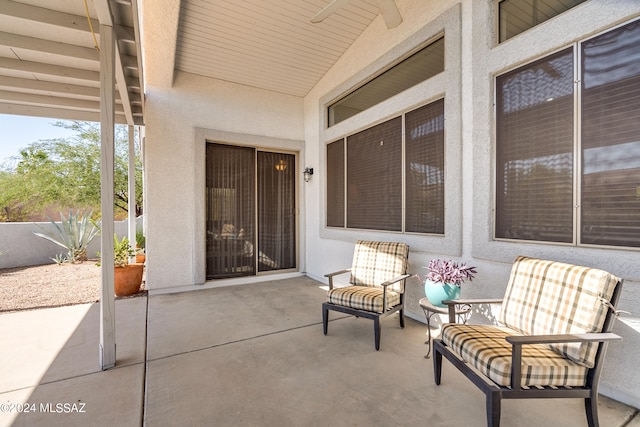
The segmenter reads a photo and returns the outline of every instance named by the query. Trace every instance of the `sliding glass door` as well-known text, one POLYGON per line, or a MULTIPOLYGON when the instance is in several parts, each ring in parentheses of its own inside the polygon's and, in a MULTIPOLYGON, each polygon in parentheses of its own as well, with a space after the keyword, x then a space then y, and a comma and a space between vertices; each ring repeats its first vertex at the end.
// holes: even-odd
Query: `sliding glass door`
POLYGON ((258 152, 258 244, 259 250, 258 271, 268 271, 296 268, 295 221, 295 156, 287 154, 266 152, 258 152))
POLYGON ((295 155, 262 151, 250 148, 208 143, 206 153, 206 243, 206 276, 208 280, 253 275, 262 272, 296 268, 296 253, 295 155))

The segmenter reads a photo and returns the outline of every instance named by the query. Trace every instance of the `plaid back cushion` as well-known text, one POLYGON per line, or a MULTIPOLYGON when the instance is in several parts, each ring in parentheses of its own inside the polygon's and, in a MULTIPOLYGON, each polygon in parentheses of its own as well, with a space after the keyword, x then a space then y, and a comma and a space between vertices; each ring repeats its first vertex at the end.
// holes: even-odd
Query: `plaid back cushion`
MULTIPOLYGON (((608 308, 600 299, 610 301, 615 287, 620 279, 602 270, 556 262, 524 257, 518 257, 513 265, 499 317, 499 322, 510 328, 527 335, 550 334, 575 334, 601 332, 608 308)), ((598 343, 549 344, 549 347, 576 362, 588 367, 593 367, 598 343)))
POLYGON ((408 261, 409 246, 407 244, 394 242, 376 242, 360 240, 356 242, 353 259, 350 282, 352 285, 365 286, 380 286, 381 283, 406 273, 408 261))

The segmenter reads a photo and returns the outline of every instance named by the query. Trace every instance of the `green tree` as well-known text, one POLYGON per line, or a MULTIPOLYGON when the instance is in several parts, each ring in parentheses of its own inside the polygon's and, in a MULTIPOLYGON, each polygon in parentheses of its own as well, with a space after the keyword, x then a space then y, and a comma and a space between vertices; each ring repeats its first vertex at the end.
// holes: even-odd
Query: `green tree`
MULTIPOLYGON (((92 209, 97 213, 100 208, 100 165, 101 161, 100 138, 100 126, 96 123, 75 121, 70 124, 59 122, 54 125, 73 130, 75 135, 68 138, 45 140, 32 143, 20 152, 20 156, 14 159, 14 165, 6 164, 0 174, 0 221, 24 221, 32 214, 52 205, 82 209, 92 209)), ((114 170, 114 209, 116 216, 128 212, 128 139, 127 126, 118 125, 116 128, 114 170)), ((139 143, 136 139, 136 157, 135 166, 136 188, 136 217, 142 213, 142 166, 139 154, 139 143)))

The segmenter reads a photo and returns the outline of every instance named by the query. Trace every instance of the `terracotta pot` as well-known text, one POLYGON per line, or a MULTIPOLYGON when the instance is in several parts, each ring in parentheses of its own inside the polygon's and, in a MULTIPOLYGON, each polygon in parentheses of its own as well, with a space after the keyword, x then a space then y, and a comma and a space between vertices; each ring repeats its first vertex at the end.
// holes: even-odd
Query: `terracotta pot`
POLYGON ((144 264, 129 264, 123 267, 114 267, 114 290, 116 296, 128 296, 137 293, 140 289, 142 279, 144 264))
POLYGON ((144 264, 144 263, 146 259, 146 255, 143 253, 137 253, 136 256, 136 263, 140 264, 144 264))

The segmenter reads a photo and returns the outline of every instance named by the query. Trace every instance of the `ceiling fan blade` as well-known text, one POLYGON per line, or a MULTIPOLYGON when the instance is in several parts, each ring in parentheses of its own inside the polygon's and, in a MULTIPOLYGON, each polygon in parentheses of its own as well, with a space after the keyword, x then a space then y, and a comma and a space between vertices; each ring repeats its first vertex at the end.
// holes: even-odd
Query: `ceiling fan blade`
POLYGON ((330 3, 312 18, 311 21, 313 23, 318 23, 322 21, 342 7, 350 0, 334 0, 330 3))
POLYGON ((388 29, 396 28, 403 20, 398 8, 394 0, 377 0, 378 7, 380 10, 386 25, 388 29))

